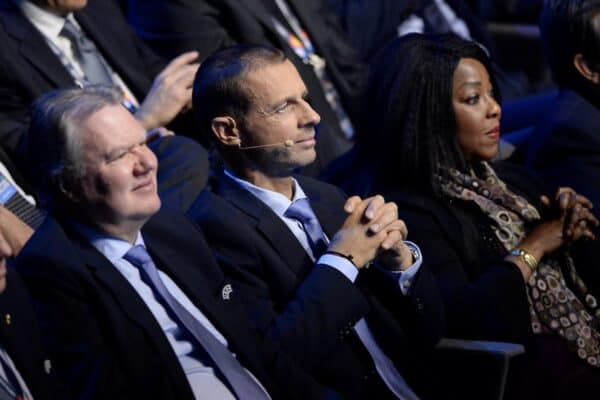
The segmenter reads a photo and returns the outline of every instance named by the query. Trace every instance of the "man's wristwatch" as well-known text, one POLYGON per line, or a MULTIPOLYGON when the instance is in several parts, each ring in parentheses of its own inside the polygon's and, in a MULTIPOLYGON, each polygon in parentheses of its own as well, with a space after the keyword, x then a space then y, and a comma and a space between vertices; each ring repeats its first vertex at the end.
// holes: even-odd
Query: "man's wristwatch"
POLYGON ((509 253, 514 256, 520 257, 523 262, 530 268, 532 272, 536 270, 538 263, 537 259, 529 252, 528 251, 521 248, 515 248, 509 253))

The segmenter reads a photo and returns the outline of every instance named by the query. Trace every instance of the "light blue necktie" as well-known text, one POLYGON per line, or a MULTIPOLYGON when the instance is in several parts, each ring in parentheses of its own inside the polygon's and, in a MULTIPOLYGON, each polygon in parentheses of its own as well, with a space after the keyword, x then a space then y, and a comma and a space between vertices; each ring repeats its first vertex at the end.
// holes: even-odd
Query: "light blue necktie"
POLYGON ((309 244, 313 252, 314 257, 317 258, 324 253, 327 248, 327 241, 320 224, 315 214, 310 205, 308 198, 301 198, 294 201, 285 212, 284 216, 297 220, 302 224, 303 228, 306 233, 309 240, 309 244))
POLYGON ((157 268, 143 245, 136 245, 125 254, 124 258, 139 269, 143 280, 152 288, 158 299, 162 301, 164 307, 174 315, 181 324, 207 353, 229 384, 238 399, 245 400, 265 400, 269 397, 226 347, 220 342, 175 298, 171 294, 164 285, 160 277, 157 268))

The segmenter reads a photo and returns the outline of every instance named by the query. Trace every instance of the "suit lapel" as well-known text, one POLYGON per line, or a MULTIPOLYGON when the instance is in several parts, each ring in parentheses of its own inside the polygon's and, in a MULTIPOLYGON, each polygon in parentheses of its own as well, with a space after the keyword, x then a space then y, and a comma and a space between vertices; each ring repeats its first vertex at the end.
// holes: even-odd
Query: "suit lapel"
POLYGON ((319 37, 323 34, 322 30, 320 31, 311 23, 314 19, 314 15, 307 9, 307 5, 306 0, 289 0, 290 5, 300 23, 301 27, 305 30, 313 45, 317 50, 318 53, 320 48, 318 41, 319 37))
POLYGON ((69 235, 76 245, 80 256, 97 280, 114 299, 125 315, 135 324, 141 327, 153 344, 162 360, 166 363, 166 370, 170 371, 173 380, 178 383, 179 387, 185 387, 186 383, 183 371, 162 329, 144 302, 131 285, 122 275, 115 266, 91 245, 81 238, 77 233, 70 231, 69 235))
POLYGON ((240 307, 242 299, 238 299, 235 287, 226 280, 221 270, 216 263, 209 248, 200 232, 196 231, 185 232, 178 238, 173 237, 168 238, 158 229, 165 220, 156 219, 157 224, 147 223, 147 229, 143 229, 144 239, 157 266, 169 276, 212 323, 228 340, 230 351, 242 356, 245 366, 255 374, 263 383, 267 377, 261 375, 263 369, 254 336, 249 335, 249 325, 240 307), (173 246, 174 241, 179 244, 173 246))
POLYGON ((272 247, 277 252, 288 267, 298 276, 304 276, 307 270, 312 267, 313 263, 309 256, 290 230, 281 219, 260 200, 226 176, 222 175, 220 180, 220 184, 218 189, 219 195, 231 203, 251 218, 255 228, 258 232, 272 247))
MULTIPOLYGON (((276 30, 271 19, 272 15, 264 6, 260 0, 246 0, 240 3, 240 6, 246 7, 248 13, 254 16, 265 28, 265 35, 272 41, 280 44, 274 47, 276 47, 285 51, 288 57, 292 56, 293 57, 297 55, 291 50, 289 43, 287 43, 276 30), (284 50, 289 48, 289 52, 284 50)), ((266 44, 271 45, 274 43, 263 43, 266 44)))
POLYGON ((247 11, 268 28, 270 31, 274 32, 273 25, 271 19, 271 15, 265 8, 261 1, 262 0, 244 0, 246 1, 240 2, 240 6, 245 7, 247 11))
POLYGON ((57 57, 52 51, 46 42, 45 39, 21 12, 13 7, 8 6, 2 9, 3 13, 0 16, 8 34, 13 37, 18 46, 18 50, 29 63, 34 68, 44 76, 55 86, 70 86, 74 85, 73 79, 57 57))
POLYGON ((81 247, 80 252, 88 267, 97 278, 100 283, 110 292, 129 319, 141 327, 148 335, 162 354, 161 354, 165 360, 169 359, 165 346, 168 345, 162 333, 162 329, 154 318, 146 305, 131 285, 113 265, 100 253, 94 248, 86 243, 81 247))

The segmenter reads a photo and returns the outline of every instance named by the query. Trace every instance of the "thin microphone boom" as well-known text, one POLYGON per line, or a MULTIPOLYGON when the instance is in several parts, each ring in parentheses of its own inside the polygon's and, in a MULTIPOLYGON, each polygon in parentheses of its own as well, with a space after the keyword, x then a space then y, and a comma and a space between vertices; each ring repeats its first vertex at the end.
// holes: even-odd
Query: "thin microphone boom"
POLYGON ((238 148, 241 150, 254 149, 268 147, 284 145, 286 147, 290 147, 294 146, 295 142, 292 140, 288 139, 283 142, 276 143, 263 145, 250 146, 242 147, 240 142, 238 148))

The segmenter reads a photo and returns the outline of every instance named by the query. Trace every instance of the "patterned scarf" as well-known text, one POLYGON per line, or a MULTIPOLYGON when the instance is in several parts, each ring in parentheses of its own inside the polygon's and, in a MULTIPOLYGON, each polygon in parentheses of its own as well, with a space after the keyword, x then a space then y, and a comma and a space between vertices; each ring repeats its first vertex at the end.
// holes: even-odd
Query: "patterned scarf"
MULTIPOLYGON (((537 334, 552 332, 565 339, 570 350, 574 352, 591 366, 600 367, 600 334, 599 330, 600 312, 596 299, 590 294, 575 268, 572 258, 566 251, 562 257, 555 255, 542 259, 526 285, 533 331, 537 334), (568 275, 574 287, 569 289, 562 271, 568 275)), ((526 224, 540 219, 539 212, 525 199, 510 191, 487 163, 483 162, 480 177, 462 173, 453 169, 443 170, 437 178, 441 184, 442 192, 449 197, 474 202, 491 221, 491 228, 495 235, 507 252, 517 247, 527 235, 526 224)))

